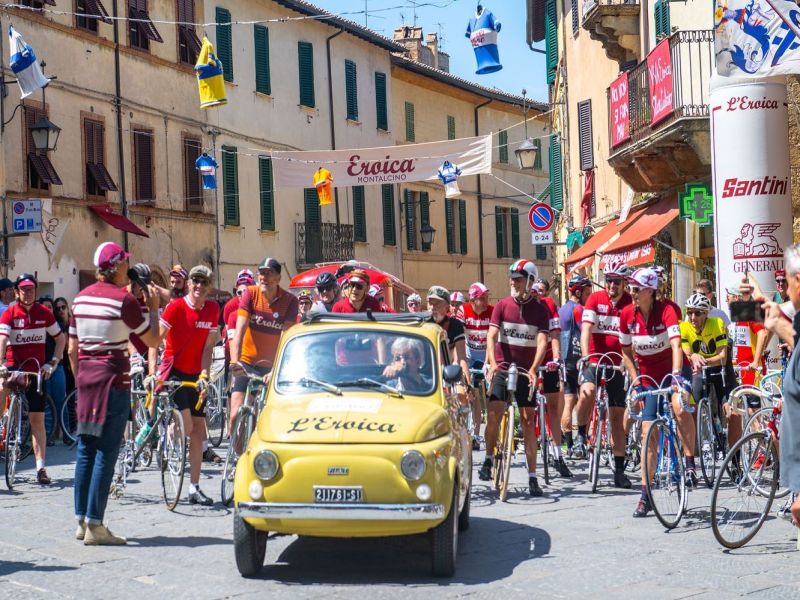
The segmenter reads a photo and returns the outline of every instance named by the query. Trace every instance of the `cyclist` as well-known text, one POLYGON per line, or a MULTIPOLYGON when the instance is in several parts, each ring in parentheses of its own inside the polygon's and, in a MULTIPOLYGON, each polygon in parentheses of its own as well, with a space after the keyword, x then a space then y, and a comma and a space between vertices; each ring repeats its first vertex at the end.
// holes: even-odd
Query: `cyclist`
POLYGON ((409 312, 420 312, 421 306, 421 297, 419 294, 413 293, 408 298, 406 302, 406 306, 409 312))
POLYGON ((583 308, 591 292, 591 281, 580 273, 571 277, 568 283, 569 300, 559 310, 559 320, 562 326, 561 335, 561 346, 565 367, 564 397, 565 401, 561 421, 562 436, 566 442, 568 454, 572 454, 573 440, 573 413, 578 400, 579 380, 577 364, 581 356, 580 339, 583 308))
MULTIPOLYGON (((494 306, 489 303, 489 290, 481 281, 471 284, 468 291, 469 302, 462 305, 456 314, 457 318, 463 322, 465 331, 466 353, 466 359, 470 369, 483 369, 486 359, 486 349, 487 335, 494 306)), ((479 450, 482 439, 480 435, 481 411, 486 409, 486 399, 484 378, 483 374, 474 374, 471 379, 473 387, 473 450, 479 450)))
POLYGON ((507 374, 497 373, 498 368, 507 369, 511 363, 515 363, 520 371, 527 371, 530 378, 519 376, 514 396, 520 411, 529 479, 529 493, 533 496, 543 496, 536 475, 536 461, 537 443, 535 427, 535 395, 531 393, 535 390, 538 378, 537 370, 544 360, 549 334, 549 315, 546 307, 536 299, 533 285, 539 274, 535 263, 523 259, 515 261, 509 268, 510 296, 501 299, 494 308, 487 336, 487 360, 489 367, 487 376, 491 382, 486 430, 486 456, 479 473, 479 478, 484 481, 490 480, 501 420, 506 407, 507 389, 507 374))
POLYGON ((463 322, 448 312, 450 308, 450 292, 442 286, 433 285, 427 292, 427 307, 431 314, 431 322, 435 322, 447 332, 448 347, 452 364, 458 364, 462 370, 463 380, 465 384, 464 388, 459 387, 459 395, 463 395, 462 402, 472 400, 472 388, 470 374, 466 356, 466 336, 463 322))
POLYGON ((331 312, 333 307, 341 298, 341 289, 334 274, 329 272, 323 272, 317 276, 315 284, 319 299, 312 307, 311 313, 327 312, 331 312))
MULTIPOLYGON (((216 302, 207 299, 211 286, 212 270, 205 266, 198 265, 189 270, 186 296, 168 305, 161 316, 160 333, 165 342, 159 378, 190 382, 207 380, 212 358, 212 350, 218 336, 219 306, 216 302)), ((183 415, 185 433, 189 441, 190 483, 188 501, 192 504, 211 506, 214 502, 201 491, 199 484, 204 447, 206 439, 205 402, 197 409, 198 391, 190 388, 181 388, 174 394, 174 402, 183 415)))
MULTIPOLYGON (((43 379, 49 379, 62 359, 66 340, 52 312, 42 305, 36 302, 38 282, 34 274, 23 273, 16 278, 14 285, 16 302, 0 315, 0 357, 5 356, 5 365, 0 370, 0 378, 5 378, 9 371, 20 371, 36 374, 41 367, 43 379), (45 363, 46 336, 50 335, 56 341, 53 356, 50 362, 45 363)), ((51 481, 45 467, 46 443, 47 439, 44 420, 45 400, 42 393, 38 392, 36 380, 31 379, 25 393, 28 403, 30 428, 33 439, 33 450, 36 462, 37 482, 42 485, 49 485, 51 481)))
POLYGON ((363 269, 353 269, 347 273, 347 288, 344 297, 335 304, 331 312, 338 313, 350 313, 365 312, 370 309, 373 312, 383 312, 381 306, 377 300, 368 294, 368 288, 370 284, 369 276, 363 269))
MULTIPOLYGON (((607 261, 604 269, 605 289, 594 292, 587 299, 582 313, 581 336, 581 356, 611 353, 622 354, 620 335, 620 319, 625 309, 631 306, 633 299, 624 288, 625 284, 624 274, 629 273, 629 267, 618 261, 607 261)), ((628 490, 632 484, 624 472, 624 462, 626 438, 625 425, 626 392, 622 375, 617 374, 607 380, 607 390, 612 447, 614 458, 614 486, 628 490)), ((589 361, 580 377, 581 383, 578 410, 578 436, 575 446, 575 456, 585 456, 586 431, 596 393, 597 370, 598 356, 589 361)), ((619 366, 621 360, 612 355, 608 357, 615 366, 619 366)))
POLYGON ((183 297, 187 292, 187 285, 188 271, 180 264, 175 264, 170 271, 169 275, 170 283, 170 298, 173 299, 183 297))
POLYGON ((389 306, 385 301, 385 294, 382 287, 378 284, 372 284, 369 291, 369 295, 377 300, 380 305, 383 312, 392 313, 397 312, 389 306))
POLYGON ((450 314, 456 315, 461 307, 465 304, 466 300, 462 292, 457 291, 450 294, 450 314))
POLYGON ((709 279, 700 279, 695 287, 695 293, 704 295, 708 299, 711 307, 707 316, 711 317, 721 318, 726 329, 730 326, 730 319, 727 313, 723 310, 714 306, 713 305, 713 285, 709 279))
MULTIPOLYGON (((732 342, 734 354, 733 360, 734 364, 743 367, 740 378, 742 384, 755 385, 756 373, 759 369, 765 374, 764 352, 767 344, 768 333, 762 323, 754 321, 740 321, 732 323, 731 327, 732 333, 732 342)), ((753 284, 743 283, 739 289, 742 301, 753 301, 753 284)))
MULTIPOLYGON (((626 368, 632 381, 637 375, 637 367, 642 376, 652 378, 657 386, 671 373, 673 378, 670 385, 677 385, 686 389, 689 385, 682 376, 683 356, 681 349, 679 319, 672 306, 656 298, 659 281, 657 273, 652 268, 639 268, 629 277, 630 287, 634 302, 623 309, 619 317, 620 342, 626 368)), ((692 415, 684 410, 676 392, 672 397, 673 407, 685 454, 687 477, 696 486, 694 460, 695 430, 692 415)), ((651 422, 656 419, 658 410, 658 398, 648 396, 642 411, 642 448, 651 422)), ((642 469, 642 483, 640 499, 633 517, 645 517, 652 509, 644 478, 645 469, 642 469)), ((654 444, 650 454, 645 458, 648 462, 648 472, 654 472, 656 460, 656 449, 654 444)), ((639 391, 652 387, 652 382, 646 379, 635 389, 639 391)))
POLYGON ((309 313, 313 303, 311 294, 308 290, 303 290, 297 295, 298 301, 298 314, 296 320, 298 323, 305 319, 308 314, 309 313))
POLYGON ((238 271, 232 298, 226 302, 223 308, 222 315, 224 324, 227 324, 231 315, 237 313, 239 306, 241 297, 247 287, 255 284, 255 278, 253 273, 248 268, 238 271))

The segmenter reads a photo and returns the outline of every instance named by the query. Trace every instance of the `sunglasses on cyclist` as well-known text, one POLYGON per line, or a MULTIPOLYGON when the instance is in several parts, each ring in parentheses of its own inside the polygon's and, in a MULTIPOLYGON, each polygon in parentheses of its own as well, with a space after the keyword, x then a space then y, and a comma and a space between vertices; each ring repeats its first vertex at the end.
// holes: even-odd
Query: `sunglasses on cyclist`
POLYGON ((208 286, 210 285, 210 281, 206 279, 202 278, 195 277, 191 278, 191 280, 194 285, 204 286, 208 286))
POLYGON ((326 285, 328 286, 321 287, 317 287, 317 290, 321 293, 335 290, 335 286, 333 285, 326 285))
POLYGON ((702 315, 706 314, 705 311, 686 311, 687 318, 688 317, 698 317, 702 315))
POLYGON ((606 281, 607 283, 612 285, 617 284, 622 284, 623 281, 622 278, 617 277, 613 277, 609 278, 607 276, 606 281))
POLYGON ((785 278, 776 278, 775 280, 776 284, 785 284, 787 283, 787 279, 785 278))
POLYGON ((630 289, 631 293, 638 293, 644 288, 642 288, 639 286, 631 286, 630 289))
POLYGON ((352 289, 361 290, 365 289, 365 285, 360 283, 351 283, 349 284, 352 289))

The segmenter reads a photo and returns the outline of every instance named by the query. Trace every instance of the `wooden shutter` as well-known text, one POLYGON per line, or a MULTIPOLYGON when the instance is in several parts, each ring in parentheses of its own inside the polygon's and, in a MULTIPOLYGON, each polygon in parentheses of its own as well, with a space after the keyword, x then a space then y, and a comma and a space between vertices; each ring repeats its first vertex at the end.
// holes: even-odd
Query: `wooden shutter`
POLYGON ((460 244, 460 252, 462 255, 466 255, 468 250, 467 229, 466 201, 463 199, 459 199, 458 201, 460 244))
MULTIPOLYGON (((85 0, 84 4, 85 12, 86 14, 98 17, 106 23, 110 24, 113 22, 103 4, 101 0, 85 0)), ((92 19, 84 19, 85 27, 96 32, 97 30, 96 24, 98 20, 92 19), (90 25, 95 22, 94 26, 90 25)))
POLYGON ((259 157, 259 176, 260 198, 261 230, 270 231, 275 231, 274 199, 273 178, 271 159, 264 157, 259 157))
POLYGON ((592 109, 591 100, 586 100, 578 103, 579 150, 579 157, 580 169, 583 171, 592 169, 594 167, 593 144, 592 119, 592 109))
POLYGON ((558 33, 557 10, 555 0, 546 0, 545 9, 545 32, 546 54, 547 84, 554 84, 558 63, 558 33))
POLYGON ((671 33, 670 15, 669 2, 666 0, 656 0, 654 7, 654 16, 656 39, 658 41, 664 37, 668 37, 671 33))
POLYGON ((452 140, 456 138, 455 116, 449 115, 447 117, 447 139, 452 140))
POLYGON ((311 43, 299 41, 298 44, 299 85, 300 101, 300 105, 313 108, 315 104, 314 75, 313 60, 313 47, 311 43))
POLYGON ((381 72, 375 72, 375 85, 376 107, 376 113, 377 117, 376 126, 378 130, 388 131, 388 115, 387 106, 386 83, 386 75, 381 72))
MULTIPOLYGON (((426 225, 430 225, 430 209, 429 196, 428 192, 420 192, 419 195, 420 217, 420 229, 426 225)), ((430 251, 431 247, 431 244, 426 244, 425 242, 421 242, 421 249, 424 251, 430 251)))
POLYGON ((561 146, 559 138, 559 134, 552 134, 550 137, 549 161, 550 165, 550 203, 552 207, 558 210, 563 210, 562 161, 561 146))
POLYGON ((536 259, 539 260, 547 260, 547 247, 544 245, 537 245, 536 248, 536 259))
POLYGON ((405 121, 406 137, 406 141, 415 142, 414 104, 410 102, 406 101, 405 104, 405 121))
POLYGON ((345 60, 345 75, 346 97, 346 105, 347 119, 354 121, 358 121, 357 77, 356 64, 350 60, 345 60))
POLYGON ((504 164, 508 164, 508 134, 506 130, 502 130, 498 132, 499 155, 499 162, 504 164))
POLYGON ((365 204, 365 190, 364 186, 355 186, 352 188, 353 200, 353 212, 354 234, 354 241, 361 242, 366 242, 367 238, 365 204))
POLYGON ((269 32, 267 28, 261 25, 254 25, 254 43, 256 82, 256 91, 267 95, 271 94, 271 83, 269 57, 269 32))
POLYGON ((577 36, 579 32, 580 28, 580 19, 578 9, 578 0, 571 0, 572 31, 573 35, 577 36))
POLYGON ((104 165, 104 127, 102 123, 86 119, 84 122, 84 131, 86 146, 86 151, 87 169, 98 189, 93 192, 118 191, 118 189, 104 165))
POLYGON ((222 145, 222 152, 223 182, 223 194, 224 224, 227 226, 236 226, 240 225, 239 210, 238 173, 237 147, 228 146, 222 145))
POLYGON ((501 207, 495 206, 495 213, 496 237, 496 243, 497 257, 501 258, 505 257, 504 247, 505 249, 504 230, 504 224, 503 211, 501 207))
POLYGON ((319 200, 316 188, 306 188, 304 191, 304 216, 306 225, 319 225, 321 222, 321 208, 319 204, 319 200))
POLYGON ((62 182, 50 160, 46 150, 36 150, 31 133, 31 128, 37 123, 39 119, 46 116, 46 112, 31 106, 25 106, 24 110, 26 129, 26 151, 29 165, 28 180, 29 186, 38 189, 48 189, 48 184, 62 185, 62 182), (35 181, 37 176, 40 181, 35 181))
POLYGON ((219 24, 216 27, 216 52, 223 65, 223 72, 224 80, 230 82, 234 81, 232 42, 231 13, 227 9, 220 7, 216 7, 215 15, 216 15, 215 21, 219 24))
POLYGON ((395 208, 394 201, 394 187, 390 184, 382 184, 383 229, 384 245, 392 246, 396 244, 395 208))
POLYGON ((155 200, 153 180, 153 169, 154 165, 153 154, 153 139, 152 130, 135 129, 133 132, 134 152, 134 163, 135 203, 150 203, 155 200))
POLYGON ((453 208, 453 204, 452 200, 445 198, 444 204, 445 208, 446 231, 447 251, 449 253, 455 253, 456 250, 455 245, 455 232, 453 208))
POLYGON ((416 239, 416 221, 415 206, 413 198, 413 192, 408 189, 404 189, 404 202, 405 218, 406 232, 407 250, 417 250, 416 239))
POLYGON ((129 12, 132 18, 138 19, 130 25, 137 27, 142 37, 148 40, 163 43, 163 40, 154 25, 149 14, 148 5, 147 0, 129 0, 129 12))
POLYGON ((201 43, 197 35, 193 24, 195 21, 195 9, 194 0, 177 0, 177 12, 179 24, 178 28, 180 60, 184 63, 194 65, 201 48, 201 43))
POLYGON ((516 208, 511 208, 511 238, 512 258, 520 258, 520 242, 519 219, 519 210, 516 208))
POLYGON ((186 201, 186 207, 188 211, 202 211, 203 207, 203 197, 201 187, 201 180, 199 172, 196 167, 196 161, 199 157, 201 153, 201 148, 200 141, 193 138, 185 138, 183 142, 184 166, 184 194, 186 201))

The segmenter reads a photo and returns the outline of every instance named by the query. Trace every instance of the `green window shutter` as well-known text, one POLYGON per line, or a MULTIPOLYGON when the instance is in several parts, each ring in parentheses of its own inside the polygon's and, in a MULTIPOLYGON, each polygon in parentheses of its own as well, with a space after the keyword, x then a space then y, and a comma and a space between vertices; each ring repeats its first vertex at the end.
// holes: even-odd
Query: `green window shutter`
POLYGON ((264 157, 259 157, 260 206, 261 210, 261 230, 275 231, 274 200, 273 177, 271 159, 264 157))
POLYGON ((546 260, 547 258, 547 250, 546 246, 542 245, 537 245, 536 248, 536 259, 539 260, 546 260))
POLYGON ((516 208, 511 208, 511 235, 512 257, 515 258, 520 258, 519 215, 519 210, 516 208))
POLYGON ((267 95, 271 94, 271 83, 269 61, 269 33, 267 28, 261 25, 254 25, 254 44, 256 84, 256 91, 267 95))
POLYGON ((542 148, 541 139, 534 139, 533 143, 536 150, 536 156, 534 164, 534 170, 542 170, 542 148))
POLYGON ((405 102, 405 119, 406 137, 406 141, 415 142, 414 112, 414 104, 410 102, 405 102))
POLYGON ((455 116, 447 115, 447 139, 452 140, 456 138, 455 116))
POLYGON ((375 83, 376 111, 377 119, 376 126, 378 130, 388 131, 388 115, 387 106, 386 83, 386 75, 381 72, 375 72, 375 83))
POLYGON ((215 15, 216 15, 215 21, 219 24, 216 27, 216 49, 217 55, 222 63, 224 80, 231 82, 234 80, 233 71, 232 40, 231 12, 223 7, 216 7, 215 15))
POLYGON ((468 247, 467 232, 467 226, 466 203, 464 199, 459 199, 458 202, 460 238, 460 253, 466 256, 468 247))
POLYGON ((237 147, 229 146, 222 145, 222 152, 223 180, 223 198, 224 224, 227 226, 239 226, 239 216, 238 168, 237 159, 237 147))
POLYGON ((558 64, 558 28, 556 0, 546 0, 545 9, 545 33, 547 81, 548 85, 554 83, 558 64))
POLYGON ((321 223, 321 213, 318 195, 315 188, 306 188, 304 191, 304 216, 306 225, 313 224, 317 224, 321 223))
POLYGON ((413 199, 413 192, 405 188, 404 193, 405 219, 407 250, 416 250, 416 220, 415 207, 413 199))
POLYGON ((347 119, 354 121, 358 121, 357 77, 356 65, 353 61, 345 60, 345 75, 346 97, 346 101, 347 119))
POLYGON ((353 198, 353 211, 354 233, 354 241, 363 242, 367 241, 366 221, 365 208, 365 191, 364 186, 355 186, 352 188, 353 198))
POLYGON ((562 163, 561 146, 558 134, 551 134, 550 139, 549 161, 550 163, 550 203, 553 208, 559 210, 563 209, 562 163))
POLYGON ((504 164, 508 164, 508 134, 506 130, 502 130, 498 132, 499 152, 499 162, 504 164))
POLYGON ((662 37, 667 37, 671 34, 670 13, 669 4, 667 0, 656 0, 654 7, 654 20, 656 32, 656 40, 659 41, 662 37))
POLYGON ((300 105, 312 108, 315 107, 314 76, 313 59, 313 46, 311 43, 299 41, 298 44, 299 85, 300 99, 300 105))
POLYGON ((453 204, 450 199, 445 198, 444 202, 445 208, 446 229, 447 249, 447 253, 455 253, 455 230, 454 223, 453 204))
POLYGON ((384 245, 391 246, 396 245, 395 206, 394 201, 394 187, 390 184, 382 184, 383 227, 384 245))
MULTIPOLYGON (((419 192, 420 214, 420 229, 426 225, 430 225, 430 209, 429 196, 428 192, 419 192)), ((431 250, 431 244, 427 244, 423 242, 421 244, 421 249, 426 252, 431 250)))
POLYGON ((504 221, 502 209, 498 206, 495 206, 496 241, 497 258, 505 258, 504 246, 505 248, 504 237, 504 221))

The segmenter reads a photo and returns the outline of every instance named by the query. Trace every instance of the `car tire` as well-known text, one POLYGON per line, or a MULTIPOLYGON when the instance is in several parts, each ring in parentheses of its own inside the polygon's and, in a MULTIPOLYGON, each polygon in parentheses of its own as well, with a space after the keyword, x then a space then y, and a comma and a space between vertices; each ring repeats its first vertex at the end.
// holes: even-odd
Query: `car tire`
POLYGON ((466 493, 464 505, 459 514, 458 521, 458 530, 461 532, 465 531, 469 528, 469 524, 471 504, 471 488, 472 470, 470 467, 469 484, 466 493))
POLYGON ((234 527, 233 535, 235 559, 238 570, 243 577, 253 577, 259 574, 262 569, 264 562, 268 533, 256 529, 250 525, 235 510, 233 519, 234 527))
POLYGON ((432 574, 436 577, 452 577, 455 572, 458 544, 458 481, 454 483, 453 495, 449 512, 444 521, 434 528, 431 532, 432 574))

